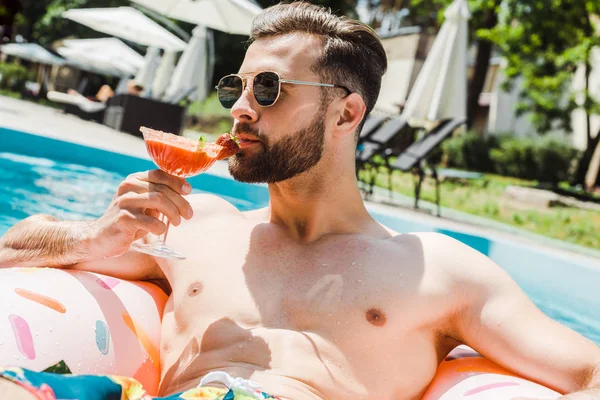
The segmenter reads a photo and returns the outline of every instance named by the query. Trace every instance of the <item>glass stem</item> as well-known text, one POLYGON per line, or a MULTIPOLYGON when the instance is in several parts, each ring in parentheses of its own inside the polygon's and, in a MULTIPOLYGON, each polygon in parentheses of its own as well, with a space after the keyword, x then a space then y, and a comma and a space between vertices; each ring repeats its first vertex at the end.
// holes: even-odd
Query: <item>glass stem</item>
POLYGON ((162 236, 163 237, 159 237, 159 242, 163 244, 163 246, 166 242, 167 236, 169 230, 170 224, 170 220, 163 214, 161 219, 163 223, 166 223, 166 226, 165 231, 162 236))

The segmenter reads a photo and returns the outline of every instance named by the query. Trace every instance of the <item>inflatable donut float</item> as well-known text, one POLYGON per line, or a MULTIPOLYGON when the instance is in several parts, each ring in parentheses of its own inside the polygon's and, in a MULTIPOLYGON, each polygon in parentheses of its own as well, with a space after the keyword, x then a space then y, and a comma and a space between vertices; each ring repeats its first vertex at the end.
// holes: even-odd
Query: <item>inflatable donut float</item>
POLYGON ((555 399, 561 397, 561 394, 544 386, 518 376, 485 358, 467 346, 457 346, 438 367, 437 372, 422 400, 509 400, 515 397, 528 397, 540 399, 555 399))
POLYGON ((134 377, 143 384, 149 394, 156 394, 160 378, 160 363, 159 350, 162 314, 167 297, 157 286, 144 282, 132 282, 87 272, 45 268, 13 268, 0 270, 0 367, 16 366, 37 371, 56 370, 78 374, 96 374, 134 377))

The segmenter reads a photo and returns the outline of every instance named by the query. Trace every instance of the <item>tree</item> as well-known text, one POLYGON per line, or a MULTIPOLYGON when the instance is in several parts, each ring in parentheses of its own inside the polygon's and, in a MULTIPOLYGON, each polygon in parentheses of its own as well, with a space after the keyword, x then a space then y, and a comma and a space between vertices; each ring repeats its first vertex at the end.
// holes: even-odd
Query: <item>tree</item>
POLYGON ((4 41, 3 39, 9 40, 12 36, 12 28, 16 15, 22 11, 22 5, 19 0, 0 0, 0 44, 4 41))
MULTIPOLYGON (((492 52, 493 44, 488 38, 479 34, 480 30, 493 28, 497 22, 497 16, 502 0, 469 0, 468 3, 471 16, 469 23, 469 32, 470 42, 476 43, 476 54, 473 74, 468 84, 467 107, 467 124, 469 128, 475 120, 480 109, 478 102, 479 97, 483 90, 492 52)), ((403 26, 420 26, 424 32, 437 33, 444 20, 444 11, 454 0, 366 0, 365 3, 370 10, 371 15, 377 14, 381 15, 396 13, 400 10, 404 9, 409 11, 403 17, 403 26)), ((373 20, 371 24, 377 27, 379 21, 373 20)))
POLYGON ((600 15, 600 3, 596 0, 503 0, 503 11, 495 28, 480 33, 495 43, 506 58, 507 62, 506 74, 508 79, 507 88, 511 85, 517 77, 522 77, 523 83, 520 93, 520 101, 517 107, 517 114, 531 113, 533 123, 537 131, 542 134, 557 128, 572 133, 571 114, 576 109, 583 109, 587 118, 587 145, 578 163, 572 184, 583 184, 587 170, 596 147, 600 140, 600 131, 592 135, 590 121, 592 114, 600 114, 600 102, 591 95, 589 90, 590 62, 593 47, 600 45, 600 35, 594 30, 593 15, 600 15), (571 87, 574 73, 579 66, 585 67, 585 83, 584 90, 577 92, 571 87))
POLYGON ((30 39, 43 45, 49 45, 54 41, 68 36, 85 37, 101 37, 106 35, 97 32, 76 22, 67 19, 62 17, 62 12, 74 8, 109 7, 127 6, 131 3, 126 0, 26 0, 23 1, 29 3, 25 8, 26 10, 41 7, 45 8, 45 12, 41 18, 32 21, 33 29, 30 39))

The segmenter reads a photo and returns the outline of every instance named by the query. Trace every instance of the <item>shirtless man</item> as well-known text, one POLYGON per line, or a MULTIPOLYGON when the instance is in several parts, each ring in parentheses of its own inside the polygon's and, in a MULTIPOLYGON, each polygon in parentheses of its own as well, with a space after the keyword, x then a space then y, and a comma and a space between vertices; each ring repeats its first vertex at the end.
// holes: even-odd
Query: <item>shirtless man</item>
MULTIPOLYGON (((376 222, 365 209, 355 178, 354 159, 357 133, 376 100, 387 60, 379 40, 370 29, 354 21, 338 18, 315 6, 299 3, 269 7, 254 22, 251 42, 238 76, 221 80, 221 99, 235 120, 234 133, 241 139, 241 151, 228 162, 232 176, 240 181, 269 183, 270 205, 265 209, 242 213, 226 201, 211 195, 189 195, 185 181, 156 171, 134 174, 123 181, 113 202, 103 216, 94 222, 66 222, 38 216, 19 222, 1 239, 0 266, 59 266, 107 274, 121 278, 160 281, 170 294, 164 315, 161 351, 162 376, 159 394, 164 396, 197 386, 201 378, 214 370, 257 382, 264 391, 281 398, 297 400, 388 399, 419 399, 433 378, 439 363, 457 344, 467 344, 490 359, 530 379, 570 395, 563 399, 600 399, 600 350, 594 343, 543 315, 505 272, 485 256, 444 235, 432 233, 398 234, 376 222), (189 257, 183 261, 169 261, 127 251, 131 243, 151 232, 159 234, 165 226, 146 211, 158 210, 168 216, 173 225, 169 234, 169 244, 189 257), (273 75, 258 72, 275 71, 284 79, 330 84, 326 86, 281 82, 279 96, 273 91, 273 75)), ((24 392, 13 383, 0 381, 0 389, 24 392)))

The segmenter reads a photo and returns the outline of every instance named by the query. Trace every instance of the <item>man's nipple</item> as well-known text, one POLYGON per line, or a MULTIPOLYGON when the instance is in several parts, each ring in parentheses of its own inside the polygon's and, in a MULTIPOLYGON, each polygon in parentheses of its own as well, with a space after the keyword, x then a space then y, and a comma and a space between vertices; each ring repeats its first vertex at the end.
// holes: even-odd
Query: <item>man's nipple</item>
POLYGON ((381 327, 381 326, 385 325, 386 321, 386 317, 384 312, 377 308, 370 308, 366 313, 365 315, 368 322, 369 322, 375 326, 381 327))
POLYGON ((187 292, 190 297, 192 297, 196 296, 202 292, 203 290, 203 283, 199 281, 196 281, 189 286, 187 292))

